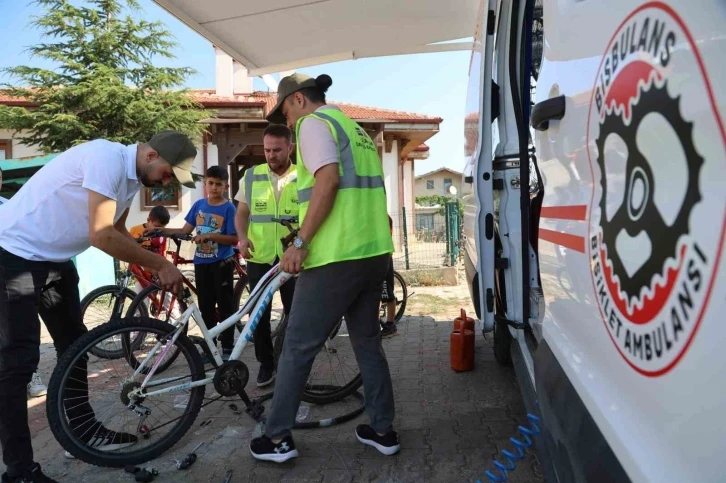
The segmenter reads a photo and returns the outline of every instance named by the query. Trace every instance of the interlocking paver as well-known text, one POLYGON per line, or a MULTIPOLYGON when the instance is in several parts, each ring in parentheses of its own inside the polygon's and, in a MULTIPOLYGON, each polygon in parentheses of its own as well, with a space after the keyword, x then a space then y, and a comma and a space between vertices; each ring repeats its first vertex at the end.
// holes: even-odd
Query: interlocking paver
MULTIPOLYGON (((295 438, 301 457, 294 461, 279 465, 254 461, 249 454, 248 445, 256 427, 246 415, 235 415, 225 402, 216 402, 206 407, 180 443, 160 457, 143 465, 158 468, 161 472, 155 483, 200 482, 220 483, 227 469, 234 470, 232 482, 294 482, 317 483, 378 482, 383 483, 485 481, 484 471, 492 468, 492 458, 503 449, 512 449, 509 437, 518 437, 517 426, 526 422, 526 415, 513 370, 495 363, 490 338, 484 339, 477 328, 475 371, 455 374, 449 364, 449 335, 458 307, 446 315, 406 317, 399 325, 399 336, 383 341, 392 374, 396 405, 395 426, 401 437, 402 449, 399 455, 387 458, 372 448, 359 444, 354 435, 355 425, 368 421, 365 414, 347 423, 324 429, 295 431, 295 438), (187 471, 177 471, 171 459, 182 457, 202 440, 206 443, 198 452, 200 460, 187 471), (208 426, 199 426, 208 419, 213 422, 208 426)), ((29 400, 31 428, 36 457, 48 474, 63 482, 84 483, 106 483, 132 480, 123 470, 99 468, 63 457, 63 452, 47 426, 44 398, 29 400)), ((509 476, 509 481, 535 483, 544 482, 535 451, 528 451, 526 457, 509 476)), ((318 419, 346 412, 359 405, 352 397, 347 403, 320 407, 311 406, 311 418, 318 419)), ((47 383, 55 362, 55 354, 48 336, 44 332, 40 372, 47 383)), ((243 358, 254 378, 258 369, 253 350, 248 350, 243 358)), ((428 288, 416 288, 415 296, 425 296, 428 288)), ((263 394, 248 383, 251 396, 263 394)), ((464 285, 456 288, 468 296, 464 285)), ((414 305, 409 305, 411 313, 417 313, 414 305)), ((213 391, 210 387, 206 397, 212 397, 213 391)))

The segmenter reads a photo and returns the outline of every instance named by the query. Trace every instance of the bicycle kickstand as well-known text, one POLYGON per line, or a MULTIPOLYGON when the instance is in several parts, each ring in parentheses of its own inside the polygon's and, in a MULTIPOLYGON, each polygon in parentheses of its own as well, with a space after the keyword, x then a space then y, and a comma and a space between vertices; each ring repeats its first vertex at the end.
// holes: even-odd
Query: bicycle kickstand
POLYGON ((260 399, 250 400, 250 399, 240 382, 238 381, 235 385, 235 389, 237 393, 240 397, 244 403, 246 407, 245 411, 251 418, 257 422, 264 422, 263 412, 265 408, 259 400, 260 399))

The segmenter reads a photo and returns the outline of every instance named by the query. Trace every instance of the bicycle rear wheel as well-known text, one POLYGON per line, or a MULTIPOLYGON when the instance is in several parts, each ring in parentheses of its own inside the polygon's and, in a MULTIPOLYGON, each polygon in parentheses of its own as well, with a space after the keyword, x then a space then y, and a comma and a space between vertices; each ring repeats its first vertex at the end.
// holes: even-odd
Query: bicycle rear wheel
MULTIPOLYGON (((127 288, 122 288, 116 285, 106 285, 98 288, 88 293, 81 301, 81 311, 83 323, 90 329, 107 322, 115 316, 125 317, 129 316, 144 317, 148 316, 145 305, 137 306, 132 310, 128 310, 137 293, 127 288)), ((100 358, 115 359, 123 357, 123 350, 113 350, 109 344, 105 347, 98 346, 91 349, 91 353, 100 358)))
POLYGON ((143 463, 157 457, 178 442, 190 428, 198 414, 203 401, 205 387, 201 386, 149 395, 152 391, 166 389, 205 378, 203 363, 196 348, 185 335, 180 334, 172 347, 167 347, 176 330, 168 324, 149 318, 115 319, 87 333, 73 343, 60 359, 50 381, 46 409, 51 430, 63 448, 82 461, 98 466, 119 467, 143 463), (123 359, 109 360, 95 357, 89 350, 108 338, 117 339, 136 333, 152 334, 153 344, 145 344, 133 350, 135 359, 143 360, 149 356, 148 367, 152 367, 158 358, 168 357, 171 350, 183 356, 176 358, 176 365, 168 368, 162 379, 154 375, 148 383, 166 381, 156 386, 146 387, 141 394, 136 393, 146 377, 142 374, 134 377, 134 370, 123 359), (101 442, 110 435, 124 435, 125 447, 117 447, 112 450, 101 442), (161 350, 151 354, 156 342, 162 342, 161 350), (138 438, 135 444, 127 445, 134 438, 138 438))
MULTIPOLYGON (((396 312, 394 318, 394 322, 399 322, 402 318, 405 312, 408 294, 407 293, 407 287, 404 279, 398 272, 394 271, 394 286, 393 290, 396 300, 396 312)), ((381 302, 380 316, 381 320, 386 321, 387 311, 387 307, 385 302, 381 302)))
MULTIPOLYGON (((362 386, 362 379, 344 319, 340 320, 333 329, 321 351, 316 357, 302 394, 302 400, 312 404, 323 405, 339 401, 352 394, 362 386)), ((287 316, 283 316, 278 333, 274 340, 275 356, 276 364, 281 354, 288 322, 287 316)))

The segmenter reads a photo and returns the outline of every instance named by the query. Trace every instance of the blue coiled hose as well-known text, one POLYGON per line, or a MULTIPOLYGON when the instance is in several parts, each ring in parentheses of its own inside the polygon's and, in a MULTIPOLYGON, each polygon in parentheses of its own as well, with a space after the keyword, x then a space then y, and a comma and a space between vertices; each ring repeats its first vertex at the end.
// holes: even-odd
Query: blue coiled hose
MULTIPOLYGON (((537 423, 542 420, 533 414, 526 414, 531 424, 531 429, 523 426, 518 426, 518 430, 522 434, 525 441, 523 442, 514 438, 509 438, 518 453, 513 453, 507 450, 500 451, 506 459, 507 463, 506 465, 495 459, 493 462, 494 466, 499 470, 499 476, 491 471, 486 471, 485 474, 491 483, 502 483, 507 481, 507 472, 513 471, 516 466, 516 462, 524 458, 525 450, 531 447, 533 443, 532 437, 539 434, 540 430, 537 423)), ((476 483, 482 483, 478 479, 476 483)))

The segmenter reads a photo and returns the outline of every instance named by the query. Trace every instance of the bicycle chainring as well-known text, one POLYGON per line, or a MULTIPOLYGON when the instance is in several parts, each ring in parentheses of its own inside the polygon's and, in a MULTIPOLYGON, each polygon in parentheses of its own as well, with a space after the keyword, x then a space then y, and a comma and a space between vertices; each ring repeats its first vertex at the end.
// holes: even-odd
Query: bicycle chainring
MULTIPOLYGON (((701 199, 699 188, 699 176, 704 160, 696 151, 693 138, 693 124, 684 120, 679 109, 680 98, 670 98, 664 85, 660 87, 653 83, 648 91, 641 88, 639 102, 631 104, 630 122, 626 125, 622 116, 614 109, 608 111, 600 124, 599 134, 596 143, 598 151, 597 161, 602 174, 601 179, 602 195, 600 200, 602 240, 606 256, 612 267, 613 273, 619 280, 620 290, 626 294, 629 300, 640 298, 641 289, 652 285, 654 276, 664 274, 667 260, 678 258, 678 244, 681 237, 689 233, 689 220, 694 207, 701 199), (655 189, 668 190, 669 186, 656 186, 651 166, 638 148, 636 137, 641 123, 645 117, 653 112, 663 117, 677 134, 684 152, 688 170, 687 188, 679 213, 671 225, 666 224, 654 202, 655 189), (606 216, 609 188, 606 174, 605 141, 610 134, 619 135, 626 145, 628 150, 625 172, 625 191, 622 203, 610 221, 606 216), (622 259, 616 248, 616 239, 623 229, 633 238, 645 230, 651 244, 651 256, 630 276, 626 270, 622 259), (636 177, 645 186, 643 203, 636 209, 632 202, 632 188, 636 177)), ((654 160, 662 163, 668 160, 654 160)), ((661 169, 669 169, 661 164, 661 169)))
POLYGON ((249 371, 247 367, 243 362, 236 360, 231 360, 223 363, 216 371, 213 381, 215 389, 221 396, 228 397, 238 395, 238 388, 245 388, 249 380, 249 371))

